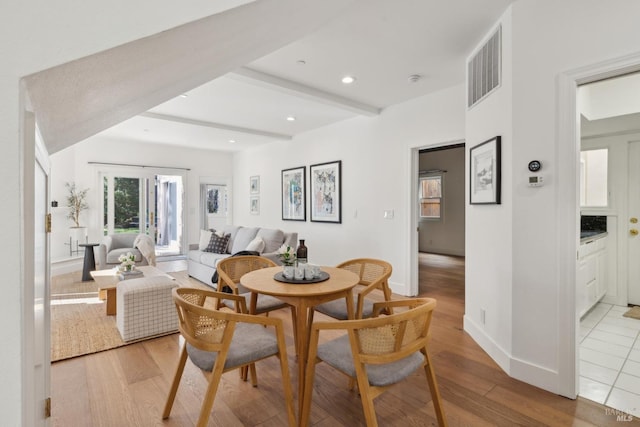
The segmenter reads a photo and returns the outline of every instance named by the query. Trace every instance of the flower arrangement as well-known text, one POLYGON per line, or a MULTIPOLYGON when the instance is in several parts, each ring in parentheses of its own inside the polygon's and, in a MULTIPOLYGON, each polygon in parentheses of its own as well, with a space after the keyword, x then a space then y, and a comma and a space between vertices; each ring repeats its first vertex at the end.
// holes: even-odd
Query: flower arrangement
POLYGON ((283 265, 288 266, 294 266, 296 259, 296 255, 294 249, 290 246, 283 244, 277 251, 279 257, 283 265))
POLYGON ((125 253, 127 254, 123 254, 119 256, 118 261, 120 261, 120 270, 123 271, 131 271, 134 269, 135 263, 135 256, 130 252, 125 253))

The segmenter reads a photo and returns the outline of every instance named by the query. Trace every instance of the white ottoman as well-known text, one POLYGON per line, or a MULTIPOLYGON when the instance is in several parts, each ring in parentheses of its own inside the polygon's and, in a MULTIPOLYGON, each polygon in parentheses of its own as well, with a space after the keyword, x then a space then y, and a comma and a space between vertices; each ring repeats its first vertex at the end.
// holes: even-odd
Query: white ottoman
POLYGON ((117 287, 116 308, 116 319, 117 327, 124 341, 129 341, 178 331, 178 321, 177 312, 172 297, 172 289, 178 287, 177 281, 167 276, 152 276, 126 280, 118 283, 117 287))

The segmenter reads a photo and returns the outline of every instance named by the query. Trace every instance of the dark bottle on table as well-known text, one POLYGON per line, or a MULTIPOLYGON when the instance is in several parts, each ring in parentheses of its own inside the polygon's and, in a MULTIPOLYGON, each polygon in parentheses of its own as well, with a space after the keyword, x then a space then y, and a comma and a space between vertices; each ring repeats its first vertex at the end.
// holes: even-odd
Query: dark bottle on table
POLYGON ((297 249, 296 256, 298 263, 307 263, 308 257, 308 253, 307 248, 305 245, 305 241, 304 239, 300 239, 300 243, 297 249))

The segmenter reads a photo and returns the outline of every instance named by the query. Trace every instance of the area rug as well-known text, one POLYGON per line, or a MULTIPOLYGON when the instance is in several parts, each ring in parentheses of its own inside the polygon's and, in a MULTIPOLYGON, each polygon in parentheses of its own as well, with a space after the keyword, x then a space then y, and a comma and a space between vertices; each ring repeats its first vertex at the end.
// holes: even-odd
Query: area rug
MULTIPOLYGON (((53 278, 52 283, 51 308, 51 361, 53 362, 116 348, 136 342, 141 340, 127 342, 123 341, 117 328, 115 316, 107 316, 105 302, 98 299, 98 289, 94 282, 81 282, 79 277, 66 275, 53 278)), ((183 272, 169 273, 178 279, 179 284, 183 272)), ((156 338, 150 337, 145 339, 156 338)))
POLYGON ((624 312, 623 316, 626 317, 637 319, 640 319, 640 306, 634 306, 625 313, 624 312))
POLYGON ((64 299, 52 300, 51 311, 51 361, 53 362, 78 356, 111 349, 125 345, 116 326, 115 316, 107 316, 105 312, 105 303, 99 300, 96 293, 94 298, 64 299))

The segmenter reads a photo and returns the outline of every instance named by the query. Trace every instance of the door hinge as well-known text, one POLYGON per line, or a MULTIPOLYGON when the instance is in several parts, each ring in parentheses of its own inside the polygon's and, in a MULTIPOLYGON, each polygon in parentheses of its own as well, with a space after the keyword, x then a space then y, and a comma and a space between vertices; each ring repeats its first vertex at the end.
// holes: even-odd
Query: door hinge
POLYGON ((45 219, 45 232, 47 233, 51 233, 52 223, 52 218, 51 213, 47 213, 45 219))
POLYGON ((45 418, 50 418, 51 416, 51 399, 49 396, 46 400, 45 398, 45 418))

